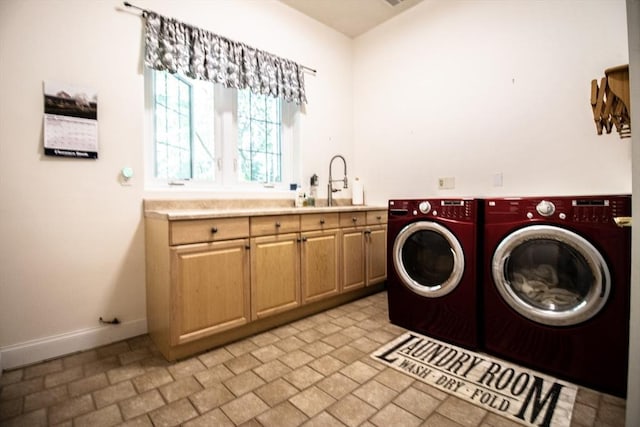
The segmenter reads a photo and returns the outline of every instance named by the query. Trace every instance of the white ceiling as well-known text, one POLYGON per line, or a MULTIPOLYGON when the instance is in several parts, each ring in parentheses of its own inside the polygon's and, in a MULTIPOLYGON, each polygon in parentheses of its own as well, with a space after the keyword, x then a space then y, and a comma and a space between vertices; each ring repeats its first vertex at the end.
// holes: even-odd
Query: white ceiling
POLYGON ((418 3, 423 0, 279 0, 291 7, 319 21, 352 38, 356 37, 418 3), (397 4, 392 7, 389 3, 397 4))

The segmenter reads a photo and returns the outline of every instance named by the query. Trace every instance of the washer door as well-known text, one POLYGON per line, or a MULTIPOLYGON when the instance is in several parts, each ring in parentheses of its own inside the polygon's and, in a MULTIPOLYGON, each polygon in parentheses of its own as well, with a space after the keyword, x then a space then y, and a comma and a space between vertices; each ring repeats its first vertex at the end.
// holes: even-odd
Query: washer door
POLYGON ((457 238, 446 228, 437 223, 424 221, 413 223, 402 229, 395 240, 393 250, 393 261, 395 269, 402 282, 414 292, 422 296, 434 298, 443 296, 453 291, 459 285, 464 269, 464 256, 462 248, 457 238))
POLYGON ((589 242, 574 232, 558 227, 546 225, 534 225, 520 229, 508 235, 499 245, 494 254, 492 262, 492 271, 494 282, 499 292, 508 305, 525 317, 542 324, 554 326, 565 326, 579 324, 595 316, 606 303, 610 290, 610 273, 605 261, 599 251, 589 242))

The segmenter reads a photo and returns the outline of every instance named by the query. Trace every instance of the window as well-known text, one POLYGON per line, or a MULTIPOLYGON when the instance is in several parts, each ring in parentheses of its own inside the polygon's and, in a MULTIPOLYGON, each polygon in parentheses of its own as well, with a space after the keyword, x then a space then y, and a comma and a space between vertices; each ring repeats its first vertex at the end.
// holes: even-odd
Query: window
POLYGON ((247 90, 228 89, 208 82, 200 81, 162 71, 146 70, 149 108, 153 122, 149 150, 149 171, 153 171, 153 176, 148 176, 152 187, 159 187, 178 184, 194 187, 231 188, 254 188, 271 187, 288 189, 288 182, 296 182, 293 172, 296 156, 292 141, 296 107, 276 98, 255 94, 247 90))
POLYGON ((154 99, 155 176, 167 180, 196 180, 213 181, 215 153, 214 145, 213 84, 191 80, 164 72, 155 72, 154 99))
POLYGON ((238 147, 240 162, 240 179, 249 182, 281 182, 281 100, 263 95, 256 95, 248 90, 242 90, 237 93, 238 102, 237 106, 239 143, 238 147))

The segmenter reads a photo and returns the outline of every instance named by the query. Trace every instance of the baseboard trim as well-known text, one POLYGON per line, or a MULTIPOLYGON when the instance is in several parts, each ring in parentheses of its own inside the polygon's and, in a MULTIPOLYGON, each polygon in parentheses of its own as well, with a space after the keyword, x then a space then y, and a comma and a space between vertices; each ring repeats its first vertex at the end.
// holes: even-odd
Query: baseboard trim
POLYGON ((73 353, 97 347, 147 333, 147 320, 144 318, 122 323, 118 325, 108 325, 85 329, 11 345, 0 348, 0 373, 4 370, 12 369, 73 353))

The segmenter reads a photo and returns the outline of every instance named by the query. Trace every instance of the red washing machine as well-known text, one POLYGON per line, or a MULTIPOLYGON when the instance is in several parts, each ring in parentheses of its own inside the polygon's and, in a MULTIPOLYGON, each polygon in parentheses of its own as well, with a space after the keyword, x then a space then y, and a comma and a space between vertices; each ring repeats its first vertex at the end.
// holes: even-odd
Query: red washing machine
POLYGON ((483 343, 487 352, 588 387, 619 396, 626 395, 629 319, 631 241, 630 230, 631 196, 580 196, 576 197, 522 198, 485 200, 484 221, 484 248, 483 343))
POLYGON ((403 327, 454 344, 473 349, 478 348, 478 270, 478 234, 481 203, 474 199, 421 199, 417 200, 390 200, 388 211, 388 240, 387 279, 389 312, 390 322, 403 327))

